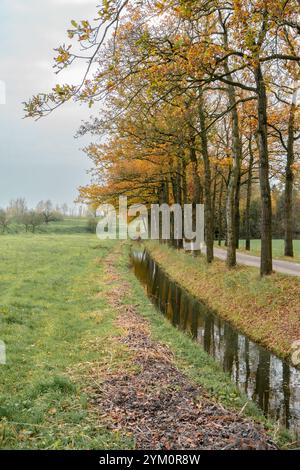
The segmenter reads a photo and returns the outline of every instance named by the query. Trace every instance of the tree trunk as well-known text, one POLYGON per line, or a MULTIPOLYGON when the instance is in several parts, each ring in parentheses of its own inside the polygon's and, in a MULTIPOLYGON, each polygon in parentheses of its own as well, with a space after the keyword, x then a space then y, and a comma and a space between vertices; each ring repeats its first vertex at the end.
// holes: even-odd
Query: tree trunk
POLYGON ((236 230, 236 197, 239 198, 238 185, 238 181, 240 173, 240 168, 242 156, 242 151, 239 130, 239 121, 237 109, 234 105, 236 101, 235 98, 235 91, 233 86, 229 84, 228 88, 229 104, 234 107, 232 111, 232 145, 233 163, 228 186, 226 205, 227 233, 227 258, 226 262, 228 267, 234 267, 236 264, 236 241, 237 237, 236 230))
MULTIPOLYGON (((176 194, 174 199, 176 204, 180 205, 181 209, 183 208, 183 191, 182 184, 183 168, 182 161, 178 160, 177 170, 176 175, 176 194)), ((183 247, 183 237, 180 238, 182 239, 174 239, 175 245, 177 249, 179 249, 183 247)), ((173 216, 173 223, 175 223, 175 219, 173 216)))
POLYGON ((240 248, 239 247, 240 231, 240 201, 241 181, 241 174, 240 169, 239 167, 239 172, 235 194, 235 231, 236 245, 236 249, 240 248))
MULTIPOLYGON (((232 125, 232 142, 231 146, 232 150, 233 162, 232 169, 229 180, 226 205, 227 233, 227 267, 234 267, 236 264, 236 251, 237 241, 236 221, 237 212, 236 214, 237 205, 239 205, 239 196, 238 183, 242 158, 242 145, 239 128, 239 118, 236 103, 236 95, 234 85, 230 83, 227 87, 228 100, 231 109, 232 125)), ((222 19, 221 13, 219 13, 222 26, 224 32, 223 37, 225 50, 229 50, 228 37, 226 26, 222 19)), ((227 79, 232 83, 232 79, 227 58, 224 63, 224 69, 227 79)))
MULTIPOLYGON (((165 203, 168 204, 169 202, 169 185, 168 180, 162 177, 162 181, 158 192, 158 201, 159 205, 161 205, 165 203)), ((169 241, 162 238, 162 214, 159 214, 159 222, 158 220, 159 226, 159 239, 160 243, 165 243, 169 241)))
POLYGON ((196 153, 195 142, 195 136, 191 134, 190 154, 190 158, 192 165, 192 174, 194 190, 193 195, 193 204, 202 204, 203 202, 203 188, 201 182, 201 181, 198 170, 198 161, 196 153))
POLYGON ((247 193, 246 204, 245 215, 246 237, 246 242, 245 247, 247 251, 250 251, 251 245, 251 236, 250 215, 251 200, 252 194, 252 176, 254 157, 252 147, 251 137, 250 139, 249 144, 249 153, 250 157, 249 162, 248 176, 247 189, 247 193))
POLYGON ((208 145, 206 125, 206 120, 204 108, 203 91, 200 87, 199 90, 199 115, 200 127, 201 147, 204 166, 204 182, 205 204, 205 227, 206 249, 206 258, 208 263, 212 262, 214 257, 213 248, 214 241, 213 234, 213 223, 211 193, 211 175, 210 162, 208 150, 208 145))
POLYGON ((294 230, 293 223, 293 186, 294 180, 293 169, 292 167, 294 163, 294 132, 295 116, 297 101, 298 84, 295 84, 292 102, 290 110, 288 129, 287 158, 285 174, 285 245, 284 256, 294 257, 293 242, 293 234, 294 230))
POLYGON ((267 97, 266 88, 261 67, 259 63, 255 70, 255 75, 257 90, 257 95, 258 99, 257 103, 258 111, 258 141, 259 163, 259 168, 260 188, 262 208, 261 241, 261 267, 260 271, 262 276, 271 274, 273 269, 272 264, 272 213, 271 196, 269 174, 268 134, 267 113, 267 97))
POLYGON ((218 211, 218 245, 221 246, 222 238, 222 205, 223 197, 224 183, 224 179, 222 175, 221 176, 221 184, 219 196, 218 211))
POLYGON ((186 158, 183 158, 182 163, 182 176, 181 181, 182 179, 182 203, 181 201, 182 207, 182 233, 181 248, 185 247, 184 246, 185 239, 184 226, 184 209, 185 205, 189 203, 188 189, 187 180, 187 163, 185 159, 186 158))
MULTIPOLYGON (((190 129, 190 160, 192 164, 193 191, 192 204, 192 208, 193 208, 192 212, 193 230, 196 230, 196 221, 197 205, 203 204, 203 189, 200 178, 198 170, 198 161, 197 157, 196 150, 195 136, 192 129, 190 129)), ((194 250, 192 255, 196 256, 202 252, 199 250, 194 250)))
MULTIPOLYGON (((181 162, 178 158, 178 162, 174 173, 171 179, 172 192, 173 196, 174 203, 179 205, 182 209, 182 167, 181 162)), ((173 211, 170 214, 170 218, 171 238, 170 242, 172 246, 176 247, 178 249, 183 246, 183 239, 178 239, 175 235, 175 215, 173 211)))
POLYGON ((185 160, 183 160, 182 163, 182 203, 183 205, 188 204, 188 193, 187 180, 186 169, 187 165, 185 160))
POLYGON ((217 185, 217 165, 215 168, 215 172, 213 188, 212 205, 213 223, 213 235, 215 239, 215 223, 216 207, 216 203, 217 185))

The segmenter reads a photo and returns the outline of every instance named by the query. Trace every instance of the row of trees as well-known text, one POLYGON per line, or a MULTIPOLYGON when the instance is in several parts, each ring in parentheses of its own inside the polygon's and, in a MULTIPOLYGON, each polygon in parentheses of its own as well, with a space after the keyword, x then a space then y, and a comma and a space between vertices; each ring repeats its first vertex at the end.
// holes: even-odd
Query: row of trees
MULTIPOLYGON (((243 243, 243 248, 245 240, 245 249, 250 250, 252 239, 261 239, 261 199, 259 193, 259 189, 257 184, 255 184, 249 208, 246 211, 246 205, 247 201, 242 189, 240 204, 239 236, 243 243)), ((272 210, 273 215, 272 232, 273 239, 283 239, 285 234, 286 217, 285 206, 285 192, 283 187, 281 189, 274 185, 271 190, 272 210)), ((224 240, 226 245, 226 218, 225 201, 220 205, 217 206, 214 213, 216 221, 220 221, 215 228, 215 239, 220 243, 224 240)), ((296 188, 293 192, 293 234, 295 238, 300 239, 300 192, 296 188)), ((238 239, 238 246, 242 243, 238 239)))
POLYGON ((3 232, 8 231, 10 224, 16 224, 24 226, 26 232, 31 231, 35 234, 36 228, 44 224, 48 225, 51 222, 55 222, 63 220, 63 213, 53 207, 51 200, 44 201, 40 201, 37 205, 36 209, 28 209, 26 201, 24 198, 20 198, 11 201, 6 209, 0 209, 0 226, 3 232))
POLYGON ((157 203, 205 203, 205 227, 208 263, 212 261, 215 233, 226 231, 228 267, 235 266, 242 218, 248 248, 250 247, 253 195, 259 190, 261 250, 261 275, 272 273, 272 228, 273 216, 272 183, 283 187, 285 255, 293 257, 294 215, 293 196, 295 192, 298 174, 299 107, 297 101, 299 82, 299 24, 300 0, 139 0, 102 0, 95 23, 74 21, 68 33, 70 40, 78 40, 82 51, 74 52, 71 44, 57 48, 56 67, 60 71, 81 60, 88 64, 80 85, 58 85, 49 93, 35 96, 25 104, 26 116, 39 118, 48 114, 68 100, 73 99, 88 103, 90 107, 99 101, 105 101, 106 106, 101 105, 101 114, 80 126, 79 135, 90 133, 99 138, 84 150, 94 163, 93 180, 89 186, 80 189, 81 200, 95 205, 104 201, 115 202, 119 195, 127 195, 132 202, 157 203))

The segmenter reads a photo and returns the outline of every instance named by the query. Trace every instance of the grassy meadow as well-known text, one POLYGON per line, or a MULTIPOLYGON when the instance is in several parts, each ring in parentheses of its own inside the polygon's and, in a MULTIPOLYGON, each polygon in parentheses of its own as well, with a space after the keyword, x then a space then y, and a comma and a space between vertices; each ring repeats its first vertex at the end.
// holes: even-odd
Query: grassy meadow
MULTIPOLYGON (((56 223, 43 224, 35 228, 36 234, 62 234, 67 235, 83 233, 87 233, 88 219, 83 217, 71 217, 69 216, 60 221, 54 222, 56 223)), ((6 230, 7 235, 15 235, 26 234, 25 227, 15 222, 10 224, 6 230)), ((3 235, 2 232, 0 235, 3 235)))
MULTIPOLYGON (((91 400, 90 389, 100 384, 107 374, 121 369, 130 371, 132 367, 131 352, 128 347, 115 339, 125 334, 116 322, 117 310, 109 301, 111 290, 125 288, 124 308, 133 305, 150 324, 152 337, 171 348, 176 365, 226 407, 238 410, 245 409, 245 413, 262 422, 267 423, 254 405, 241 395, 218 365, 186 335, 173 328, 162 315, 158 315, 130 268, 129 261, 129 244, 110 241, 101 242, 93 235, 86 232, 84 226, 73 220, 63 224, 48 226, 48 233, 5 235, 0 237, 0 340, 5 342, 7 350, 7 365, 0 365, 0 449, 130 449, 136 447, 132 435, 120 430, 112 430, 99 408, 94 406, 91 400), (106 270, 112 256, 120 281, 109 280, 106 270)), ((283 443, 287 434, 280 434, 276 429, 276 439, 283 443)), ((272 434, 274 429, 271 424, 266 423, 272 434)))
POLYGON ((80 391, 80 384, 72 378, 79 364, 100 359, 107 354, 111 357, 107 337, 115 332, 113 324, 113 312, 107 309, 105 298, 101 294, 104 280, 101 276, 103 267, 102 261, 111 247, 109 243, 100 246, 94 235, 72 233, 74 234, 7 235, 0 238, 0 338, 5 342, 7 349, 7 365, 0 366, 0 446, 12 448, 121 448, 129 445, 127 440, 109 432, 89 416, 85 394, 80 391))
MULTIPOLYGON (((284 240, 273 240, 272 244, 273 248, 273 257, 276 258, 285 260, 290 261, 300 262, 300 240, 294 240, 294 259, 289 258, 284 256, 284 240)), ((260 256, 261 246, 261 240, 257 239, 253 239, 255 240, 251 240, 251 248, 250 252, 245 252, 245 240, 241 240, 239 250, 253 255, 260 256)), ((222 247, 224 247, 224 242, 222 242, 222 247)))

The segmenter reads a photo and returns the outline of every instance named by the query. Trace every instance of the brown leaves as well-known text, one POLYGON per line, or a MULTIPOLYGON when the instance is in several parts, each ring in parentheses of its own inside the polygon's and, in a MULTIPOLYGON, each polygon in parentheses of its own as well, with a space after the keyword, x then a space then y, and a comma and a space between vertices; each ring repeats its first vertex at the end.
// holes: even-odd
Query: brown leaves
POLYGON ((174 366, 172 352, 165 346, 150 339, 147 323, 131 309, 121 313, 118 320, 118 324, 127 330, 127 335, 120 340, 135 352, 135 363, 138 367, 138 371, 130 374, 125 371, 107 378, 100 393, 95 389, 93 400, 94 405, 99 406, 110 419, 112 429, 119 431, 126 431, 134 435, 138 449, 220 449, 228 448, 233 449, 270 449, 275 448, 261 428, 234 413, 227 410, 210 400, 205 392, 194 384, 174 366))
POLYGON ((113 341, 119 341, 128 348, 132 356, 132 367, 117 371, 103 371, 101 383, 90 378, 88 392, 93 410, 98 412, 99 419, 106 421, 108 427, 114 431, 134 436, 137 449, 276 449, 275 445, 270 441, 262 428, 237 413, 227 410, 213 401, 203 389, 196 385, 176 367, 172 352, 167 346, 152 339, 148 322, 137 313, 137 306, 124 304, 124 299, 130 286, 121 282, 114 267, 114 258, 108 258, 107 273, 110 281, 113 276, 116 288, 109 292, 108 302, 119 312, 117 323, 123 335, 113 341))

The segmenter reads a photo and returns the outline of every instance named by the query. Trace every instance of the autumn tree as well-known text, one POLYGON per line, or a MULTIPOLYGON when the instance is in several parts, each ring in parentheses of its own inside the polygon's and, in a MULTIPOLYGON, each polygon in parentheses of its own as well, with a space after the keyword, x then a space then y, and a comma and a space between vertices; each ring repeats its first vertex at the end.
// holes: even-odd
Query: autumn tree
MULTIPOLYGON (((241 188, 247 181, 247 195, 246 214, 250 209, 254 159, 257 155, 261 202, 261 275, 272 273, 272 207, 270 181, 270 132, 268 118, 269 103, 273 104, 282 84, 282 77, 288 81, 292 78, 291 64, 300 67, 297 41, 299 2, 295 0, 237 0, 229 1, 181 0, 141 1, 103 1, 99 8, 97 21, 93 24, 86 20, 79 22, 73 21, 69 34, 70 39, 78 40, 86 54, 74 52, 70 44, 57 48, 56 67, 59 72, 79 60, 87 62, 82 81, 77 85, 56 85, 51 93, 34 96, 25 106, 27 116, 41 118, 72 98, 92 105, 97 101, 104 100, 113 105, 114 117, 122 116, 129 121, 131 112, 136 117, 131 132, 120 119, 104 148, 90 148, 88 153, 95 159, 98 170, 102 165, 106 183, 97 182, 80 192, 82 196, 93 195, 102 199, 129 192, 133 197, 155 195, 161 201, 172 199, 182 203, 188 194, 187 185, 190 175, 194 186, 194 202, 204 194, 207 255, 208 262, 213 260, 214 224, 218 167, 215 163, 215 137, 219 128, 230 116, 227 145, 220 159, 229 161, 227 176, 223 177, 222 199, 226 182, 226 223, 228 252, 227 261, 229 267, 236 265, 236 248, 238 244, 241 188), (241 128, 241 106, 254 102, 255 106, 252 111, 256 129, 244 138, 241 128), (171 125, 158 129, 156 122, 172 120, 172 108, 180 110, 178 118, 182 132, 171 125), (248 168, 243 172, 243 158, 248 154, 248 168), (139 120, 144 124, 144 130, 139 127, 139 120)), ((294 121, 295 110, 292 105, 290 115, 290 132, 287 175, 293 165, 294 121)), ((291 206, 289 199, 291 176, 286 181, 287 208, 291 206)), ((97 133, 100 127, 105 130, 105 118, 96 122, 97 133)), ((290 230, 287 222, 286 233, 290 230)))

